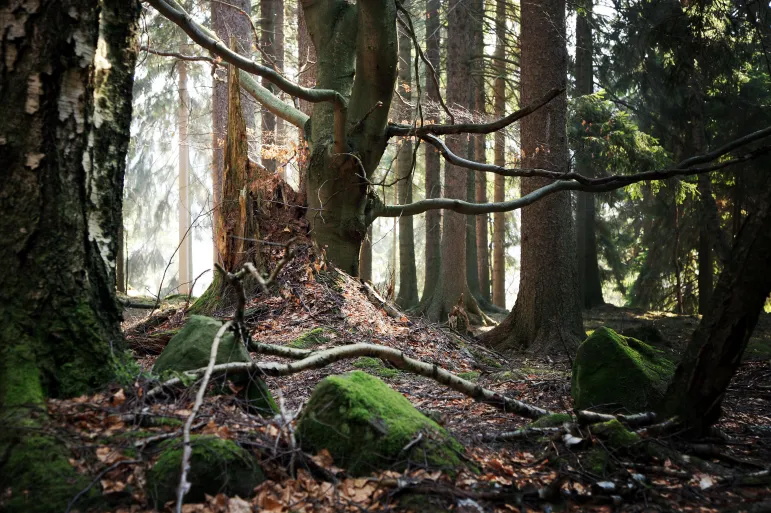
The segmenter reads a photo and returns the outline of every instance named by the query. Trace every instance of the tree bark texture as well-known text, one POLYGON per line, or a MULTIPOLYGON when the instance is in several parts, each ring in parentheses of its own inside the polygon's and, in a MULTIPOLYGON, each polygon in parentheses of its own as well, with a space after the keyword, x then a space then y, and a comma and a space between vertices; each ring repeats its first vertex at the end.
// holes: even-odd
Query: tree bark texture
MULTIPOLYGON (((284 0, 260 0, 260 43, 263 65, 270 67, 282 72, 284 67, 284 0)), ((262 163, 269 172, 276 172, 278 163, 275 157, 276 151, 283 142, 282 134, 283 130, 283 122, 263 107, 262 112, 262 148, 263 156, 262 163)), ((275 93, 279 92, 271 83, 264 81, 263 86, 275 93)))
MULTIPOLYGON (((425 279, 423 293, 421 297, 422 304, 430 298, 438 283, 441 258, 441 223, 442 215, 440 210, 431 210, 426 212, 425 271, 425 279)), ((440 66, 440 33, 439 0, 426 0, 426 30, 425 53, 427 59, 438 73, 440 66)), ((425 176, 426 198, 441 198, 441 157, 437 149, 432 146, 425 146, 425 176)), ((440 93, 431 79, 427 79, 425 85, 426 101, 433 106, 438 103, 440 93)))
MULTIPOLYGON (((442 217, 441 260, 439 279, 426 313, 432 320, 445 320, 463 293, 466 302, 474 300, 468 292, 466 276, 466 216, 445 210, 442 217)), ((471 6, 471 0, 460 0, 448 13, 447 94, 447 102, 450 108, 467 108, 472 105, 472 94, 467 82, 471 74, 471 54, 470 19, 469 10, 471 6)), ((444 197, 466 199, 468 191, 467 177, 469 172, 465 169, 445 162, 445 184, 444 197)), ((451 151, 457 155, 468 155, 468 137, 464 135, 449 135, 444 139, 451 151)))
MULTIPOLYGON (((481 337, 483 342, 498 348, 516 348, 539 352, 573 350, 584 335, 579 301, 575 235, 569 194, 560 192, 522 209, 522 259, 520 288, 514 309, 502 324, 481 337)), ((526 105, 551 87, 565 88, 567 68, 567 53, 565 45, 565 0, 546 0, 539 3, 522 4, 521 101, 526 105)), ((560 95, 538 111, 522 120, 521 127, 523 166, 554 169, 566 169, 569 159, 566 132, 566 97, 560 95)), ((537 178, 521 178, 522 195, 548 184, 548 180, 537 178)))
MULTIPOLYGON (((214 244, 214 262, 223 263, 217 251, 218 246, 216 242, 221 235, 216 231, 221 224, 219 207, 223 191, 224 149, 228 117, 227 107, 228 103, 227 68, 219 66, 213 79, 212 112, 212 193, 213 215, 212 220, 214 244)), ((253 41, 250 21, 241 11, 251 13, 251 0, 234 0, 226 2, 212 0, 210 7, 213 30, 220 39, 228 44, 233 36, 236 41, 234 51, 246 56, 250 55, 253 41)), ((254 104, 250 99, 242 102, 243 115, 249 132, 254 136, 256 125, 254 104)))
MULTIPOLYGON (((591 308, 604 304, 598 260, 596 237, 596 199, 594 194, 580 191, 577 194, 577 247, 579 282, 582 307, 591 308)), ((575 62, 576 96, 593 94, 593 52, 592 27, 593 0, 582 0, 583 12, 578 12, 576 16, 576 53, 575 62)), ((587 176, 594 176, 592 164, 584 158, 577 159, 578 172, 587 176)))
POLYGON ((661 409, 667 416, 676 415, 696 434, 703 434, 720 416, 721 405, 727 389, 741 361, 745 349, 771 290, 771 273, 767 272, 771 264, 771 230, 767 229, 771 221, 771 182, 766 181, 762 208, 749 217, 737 236, 732 252, 732 258, 721 274, 713 293, 709 307, 692 336, 670 386, 661 409))
POLYGON ((360 280, 372 282, 372 243, 373 229, 371 224, 367 229, 367 234, 361 246, 360 259, 360 276, 359 274, 360 280))
POLYGON ((332 89, 349 99, 346 114, 351 126, 344 141, 348 151, 342 152, 334 150, 334 105, 325 102, 314 104, 310 124, 310 161, 306 171, 308 194, 309 219, 314 239, 336 266, 354 276, 358 276, 360 247, 366 232, 367 186, 386 147, 385 131, 397 72, 396 6, 393 0, 366 0, 353 4, 340 0, 304 4, 304 18, 317 54, 317 88, 332 89))
MULTIPOLYGON (((506 74, 505 51, 506 19, 506 0, 496 0, 496 43, 494 52, 493 67, 496 76, 494 84, 494 117, 499 120, 505 113, 506 74)), ((493 304, 504 309, 506 303, 505 292, 505 213, 496 213, 492 216, 494 221, 493 234, 493 281, 492 285, 493 295, 493 304)), ((505 154, 505 134, 499 131, 494 134, 494 162, 496 166, 504 167, 506 163, 505 154)), ((494 202, 501 202, 505 200, 505 176, 496 174, 494 178, 494 202)))
MULTIPOLYGON (((417 272, 415 254, 413 216, 401 216, 399 222, 399 288, 396 303, 403 309, 410 309, 418 305, 417 272)), ((414 110, 412 106, 412 45, 410 36, 403 29, 399 35, 399 62, 397 83, 400 99, 397 99, 397 111, 398 122, 406 122, 411 123, 414 116, 414 110)), ((402 204, 410 204, 413 200, 412 180, 413 166, 413 145, 411 137, 406 137, 401 140, 401 147, 397 158, 398 194, 398 202, 402 204)))
POLYGON ((0 403, 5 407, 40 404, 44 396, 71 396, 87 392, 111 379, 112 352, 122 349, 121 314, 115 299, 115 273, 122 213, 122 189, 130 131, 133 74, 137 51, 138 2, 69 0, 21 3, 0 17, 0 77, 0 103, 5 110, 0 120, 0 158, 5 173, 0 195, 0 229, 4 242, 0 250, 0 314, 4 320, 0 336, 0 403))

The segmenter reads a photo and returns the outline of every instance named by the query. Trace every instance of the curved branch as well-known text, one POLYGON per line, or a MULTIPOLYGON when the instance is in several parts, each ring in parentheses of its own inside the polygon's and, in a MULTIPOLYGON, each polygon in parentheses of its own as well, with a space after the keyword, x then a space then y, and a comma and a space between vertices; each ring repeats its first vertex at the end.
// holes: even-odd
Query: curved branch
POLYGON ((329 102, 335 104, 336 108, 347 108, 347 102, 337 91, 324 89, 312 89, 301 86, 287 79, 272 69, 262 65, 229 49, 226 44, 210 31, 196 22, 175 0, 147 0, 158 12, 181 28, 193 41, 221 58, 226 62, 242 70, 262 77, 268 80, 284 92, 312 103, 329 102))
POLYGON ((310 117, 306 114, 281 100, 266 88, 262 86, 248 73, 239 69, 239 76, 242 88, 247 92, 270 112, 282 119, 303 130, 310 117))
MULTIPOLYGON (((307 370, 322 368, 340 360, 366 356, 378 358, 391 363, 400 369, 430 378, 478 401, 492 405, 502 410, 532 419, 536 419, 551 413, 547 410, 501 395, 455 375, 435 365, 425 363, 407 356, 402 352, 392 348, 367 344, 354 344, 317 352, 299 361, 287 364, 275 362, 255 362, 251 363, 235 362, 213 366, 213 372, 219 373, 232 372, 250 372, 258 369, 268 376, 287 376, 307 370)), ((155 396, 164 388, 181 384, 182 378, 172 378, 149 392, 148 396, 155 396)), ((194 378, 204 373, 206 368, 185 372, 186 376, 194 378)))
POLYGON ((561 191, 574 190, 595 193, 612 191, 639 182, 665 179, 677 176, 693 175, 715 171, 740 163, 748 161, 771 152, 771 146, 764 146, 743 156, 703 167, 673 168, 644 172, 631 175, 616 175, 608 177, 592 179, 573 172, 559 174, 558 179, 550 175, 553 171, 534 169, 519 170, 522 174, 512 174, 508 176, 542 176, 557 180, 520 198, 504 202, 490 203, 473 203, 461 200, 444 198, 428 199, 402 205, 376 205, 370 212, 366 221, 370 222, 378 217, 395 217, 420 214, 430 210, 440 209, 449 210, 468 215, 476 215, 517 210, 542 199, 547 196, 561 191))
POLYGON ((555 88, 549 91, 544 95, 527 106, 497 120, 487 123, 477 124, 473 123, 457 124, 432 124, 419 127, 413 127, 408 125, 394 124, 389 125, 388 132, 388 137, 415 135, 422 137, 428 134, 441 135, 460 134, 464 133, 475 134, 488 134, 505 128, 516 121, 536 111, 564 92, 564 89, 555 88))

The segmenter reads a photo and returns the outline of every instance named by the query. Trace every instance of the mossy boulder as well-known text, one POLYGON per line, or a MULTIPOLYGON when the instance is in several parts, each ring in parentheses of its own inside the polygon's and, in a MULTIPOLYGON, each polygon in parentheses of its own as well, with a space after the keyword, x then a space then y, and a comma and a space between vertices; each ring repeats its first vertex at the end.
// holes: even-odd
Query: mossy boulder
POLYGON ((353 364, 354 368, 362 369, 366 372, 384 378, 393 378, 401 374, 399 370, 388 367, 387 368, 381 359, 369 357, 359 357, 353 364))
POLYGON ((303 448, 312 451, 328 450, 334 459, 336 464, 346 468, 351 475, 364 475, 379 469, 405 469, 410 461, 436 468, 452 470, 463 466, 461 455, 463 448, 445 429, 419 412, 404 396, 388 387, 383 381, 362 371, 355 371, 347 374, 327 377, 315 389, 299 420, 297 434, 303 448))
MULTIPOLYGON (((170 341, 155 363, 153 373, 160 375, 169 372, 182 372, 202 368, 208 365, 213 342, 217 333, 222 326, 222 322, 205 316, 192 315, 185 325, 170 341)), ((278 412, 278 408, 264 382, 260 378, 241 375, 230 378, 235 384, 244 387, 244 395, 250 407, 261 413, 271 415, 278 412)), ((251 358, 246 348, 236 337, 232 331, 228 331, 220 338, 215 364, 235 362, 251 362, 251 358)))
POLYGON ((590 408, 621 409, 632 412, 644 411, 656 406, 662 398, 673 376, 675 368, 674 364, 665 358, 662 352, 636 339, 623 336, 606 327, 596 329, 579 347, 573 366, 571 393, 577 408, 582 409, 590 408))
MULTIPOLYGON (((219 492, 231 496, 249 497, 256 486, 265 480, 263 472, 256 458, 249 452, 231 441, 212 436, 191 436, 192 451, 188 480, 192 485, 185 499, 192 503, 205 501, 205 494, 216 496, 219 492)), ((147 489, 156 508, 161 510, 165 503, 175 499, 180 476, 183 447, 180 440, 168 440, 161 445, 161 455, 147 476, 147 489)))
POLYGON ((592 425, 591 430, 593 434, 606 441, 606 445, 613 448, 627 448, 635 444, 640 441, 640 436, 626 428, 623 424, 616 419, 592 425))

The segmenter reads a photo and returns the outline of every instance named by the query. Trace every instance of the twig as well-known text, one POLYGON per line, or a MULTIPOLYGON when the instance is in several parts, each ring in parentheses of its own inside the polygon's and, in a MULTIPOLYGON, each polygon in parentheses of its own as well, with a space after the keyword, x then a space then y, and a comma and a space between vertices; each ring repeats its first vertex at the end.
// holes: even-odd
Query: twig
POLYGON ((88 486, 76 494, 67 506, 64 513, 69 513, 78 500, 100 481, 103 476, 122 465, 127 464, 134 464, 141 463, 141 460, 122 460, 113 464, 102 471, 90 482, 88 486))
POLYGON ((182 507, 185 494, 190 490, 191 483, 187 481, 187 477, 190 467, 190 460, 192 453, 192 449, 190 443, 190 433, 193 422, 202 404, 205 393, 207 387, 214 368, 220 341, 228 329, 233 325, 233 321, 228 321, 219 329, 212 344, 208 366, 206 367, 200 387, 197 393, 193 409, 186 422, 183 431, 183 450, 181 466, 181 473, 177 492, 176 513, 182 513, 182 507))

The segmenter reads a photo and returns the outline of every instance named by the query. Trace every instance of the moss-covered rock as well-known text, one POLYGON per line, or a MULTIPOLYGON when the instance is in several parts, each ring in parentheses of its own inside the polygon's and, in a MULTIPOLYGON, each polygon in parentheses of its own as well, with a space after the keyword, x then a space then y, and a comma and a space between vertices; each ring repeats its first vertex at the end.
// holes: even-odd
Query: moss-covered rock
MULTIPOLYGON (((179 332, 171 339, 153 367, 153 372, 160 375, 167 372, 182 372, 201 368, 208 365, 213 341, 222 325, 218 320, 203 316, 193 315, 179 332)), ((244 395, 250 407, 261 413, 271 415, 278 412, 278 408, 264 382, 259 377, 242 375, 231 378, 234 383, 244 387, 244 395)), ((245 347, 236 337, 233 332, 228 331, 220 339, 215 363, 220 364, 232 362, 251 362, 251 358, 245 347)))
POLYGON ((437 423, 423 415, 403 396, 390 388, 379 379, 364 372, 355 371, 348 374, 327 377, 315 389, 299 420, 297 434, 303 449, 318 451, 327 448, 337 464, 344 467, 353 475, 364 475, 374 470, 387 468, 404 469, 410 461, 435 468, 454 469, 463 465, 460 455, 463 451, 462 446, 437 423))
POLYGON ((606 327, 600 327, 580 345, 574 362, 571 393, 576 407, 580 409, 604 407, 622 408, 634 412, 643 411, 655 406, 661 400, 674 373, 675 365, 662 356, 661 352, 642 342, 633 338, 625 337, 606 327))
MULTIPOLYGON (((0 473, 0 487, 6 495, 0 499, 0 510, 10 513, 46 513, 65 510, 75 495, 86 488, 91 479, 77 473, 69 462, 69 454, 61 442, 50 436, 27 434, 11 445, 7 445, 0 439, 0 447, 7 458, 0 473)), ((99 492, 94 489, 77 502, 79 507, 91 506, 99 492)))
MULTIPOLYGON (((192 485, 186 497, 187 502, 203 502, 205 493, 212 496, 222 493, 232 496, 237 495, 244 497, 250 496, 254 488, 265 479, 261 468, 255 457, 248 451, 230 441, 211 436, 192 436, 191 440, 192 450, 188 480, 192 485)), ((147 489, 156 508, 162 509, 164 503, 174 500, 179 482, 183 447, 179 440, 170 440, 161 444, 162 452, 159 458, 147 476, 147 489)))
POLYGON ((544 416, 537 419, 528 426, 531 427, 542 428, 551 427, 560 427, 566 422, 572 422, 573 420, 572 415, 565 413, 555 413, 548 415, 544 416))
POLYGON ((324 328, 315 328, 305 333, 287 345, 290 347, 300 349, 309 349, 325 343, 329 341, 329 337, 326 336, 324 328))

